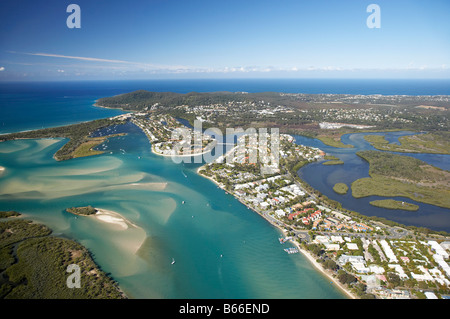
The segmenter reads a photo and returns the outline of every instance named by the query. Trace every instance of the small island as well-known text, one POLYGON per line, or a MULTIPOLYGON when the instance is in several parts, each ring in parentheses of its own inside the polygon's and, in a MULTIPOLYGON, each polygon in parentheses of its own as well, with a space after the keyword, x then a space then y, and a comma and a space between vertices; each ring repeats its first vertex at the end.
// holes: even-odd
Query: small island
POLYGON ((113 211, 100 208, 95 208, 90 205, 87 206, 67 208, 66 211, 72 214, 82 216, 93 216, 98 220, 112 225, 118 227, 119 230, 126 230, 131 227, 133 228, 140 229, 140 227, 134 224, 118 213, 113 211))
POLYGON ((337 193, 341 195, 343 195, 347 193, 349 188, 345 183, 336 183, 333 188, 333 190, 337 193))
POLYGON ((420 207, 417 205, 401 201, 399 201, 391 199, 386 199, 384 200, 379 200, 371 201, 370 204, 374 206, 389 209, 394 209, 412 211, 417 211, 420 207))

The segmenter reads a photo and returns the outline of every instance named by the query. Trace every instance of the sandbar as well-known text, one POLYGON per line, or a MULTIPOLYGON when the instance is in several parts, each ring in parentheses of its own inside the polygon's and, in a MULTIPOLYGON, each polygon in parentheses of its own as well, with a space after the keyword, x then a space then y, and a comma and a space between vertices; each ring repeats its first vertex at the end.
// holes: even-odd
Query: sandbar
POLYGON ((130 228, 128 227, 133 227, 138 228, 138 226, 132 223, 118 213, 109 210, 98 208, 96 208, 97 212, 93 216, 97 219, 104 222, 114 224, 119 226, 124 230, 130 228))

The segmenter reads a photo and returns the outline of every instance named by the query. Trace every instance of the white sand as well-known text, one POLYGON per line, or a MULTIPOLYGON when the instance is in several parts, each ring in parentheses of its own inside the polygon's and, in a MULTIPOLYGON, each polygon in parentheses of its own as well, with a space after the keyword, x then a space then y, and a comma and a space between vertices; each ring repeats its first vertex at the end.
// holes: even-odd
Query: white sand
POLYGON ((337 286, 348 296, 352 299, 356 299, 355 295, 353 294, 343 285, 326 270, 323 268, 321 264, 319 264, 309 252, 301 248, 299 244, 296 242, 294 242, 296 245, 298 249, 308 260, 313 266, 329 279, 337 286))

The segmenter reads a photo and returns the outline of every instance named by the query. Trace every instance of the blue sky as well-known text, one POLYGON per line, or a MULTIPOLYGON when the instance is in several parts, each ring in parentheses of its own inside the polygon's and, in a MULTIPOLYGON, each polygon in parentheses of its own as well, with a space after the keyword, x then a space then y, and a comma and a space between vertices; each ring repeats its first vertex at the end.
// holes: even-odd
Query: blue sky
POLYGON ((450 1, 396 0, 378 1, 348 0, 277 0, 239 0, 147 0, 143 1, 91 0, 5 0, 0 3, 0 80, 116 79, 193 78, 435 78, 450 78, 450 1), (73 2, 81 7, 81 29, 69 29, 66 24, 67 6, 73 2), (381 29, 371 29, 366 26, 367 6, 373 2, 381 7, 381 29))

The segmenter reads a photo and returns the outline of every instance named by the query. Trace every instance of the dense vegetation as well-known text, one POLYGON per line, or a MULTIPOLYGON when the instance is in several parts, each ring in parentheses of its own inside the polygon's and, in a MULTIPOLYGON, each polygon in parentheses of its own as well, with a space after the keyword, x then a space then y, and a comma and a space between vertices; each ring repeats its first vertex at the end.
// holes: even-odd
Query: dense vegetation
POLYGON ((377 175, 417 182, 426 181, 432 183, 443 182, 447 184, 449 175, 448 172, 430 165, 418 159, 408 156, 398 155, 386 152, 372 151, 364 151, 355 153, 370 163, 369 172, 370 176, 377 175))
POLYGON ((373 195, 388 197, 397 196, 407 197, 416 201, 449 208, 450 206, 450 172, 437 168, 422 161, 411 157, 376 151, 365 151, 355 153, 369 162, 369 172, 370 178, 361 178, 352 183, 352 195, 357 198, 373 195))
POLYGON ((337 193, 342 195, 347 193, 348 189, 349 189, 347 185, 344 183, 336 183, 333 188, 333 190, 337 193))
MULTIPOLYGON (((51 228, 21 219, 0 221, 0 298, 23 299, 61 299, 74 298, 78 299, 85 298, 125 298, 115 282, 96 266, 87 249, 72 240, 51 236, 51 228), (66 283, 70 273, 66 272, 69 264, 75 264, 79 266, 81 271, 81 288, 68 288, 66 283)), ((11 215, 8 212, 1 212, 1 216, 11 215)))
POLYGON ((67 160, 75 157, 74 154, 83 143, 88 143, 92 140, 89 137, 93 132, 99 129, 107 127, 116 124, 124 123, 118 120, 102 119, 60 127, 42 129, 38 130, 0 135, 0 142, 9 140, 33 138, 67 138, 70 140, 56 152, 54 156, 56 160, 67 160))
POLYGON ((401 201, 397 201, 392 199, 388 199, 384 200, 379 200, 371 201, 370 204, 374 206, 380 207, 388 209, 398 209, 402 210, 415 211, 419 209, 419 206, 417 205, 401 201))
POLYGON ((204 93, 190 92, 192 93, 183 94, 171 92, 151 92, 143 90, 133 92, 110 97, 102 98, 97 101, 96 105, 112 108, 122 108, 128 110, 145 110, 146 108, 150 108, 156 104, 162 105, 166 107, 173 107, 181 105, 195 106, 200 105, 206 105, 222 103, 227 103, 233 101, 243 101, 247 100, 247 95, 237 93, 227 92, 204 93))
POLYGON ((97 209, 89 205, 90 206, 81 207, 77 207, 67 208, 66 211, 73 214, 80 215, 90 215, 95 214, 97 213, 97 209))
POLYGON ((377 135, 368 135, 363 137, 377 149, 381 150, 398 152, 419 153, 427 153, 450 154, 450 132, 441 131, 436 133, 420 134, 409 136, 401 136, 399 139, 400 145, 394 144, 390 144, 383 136, 377 135))

